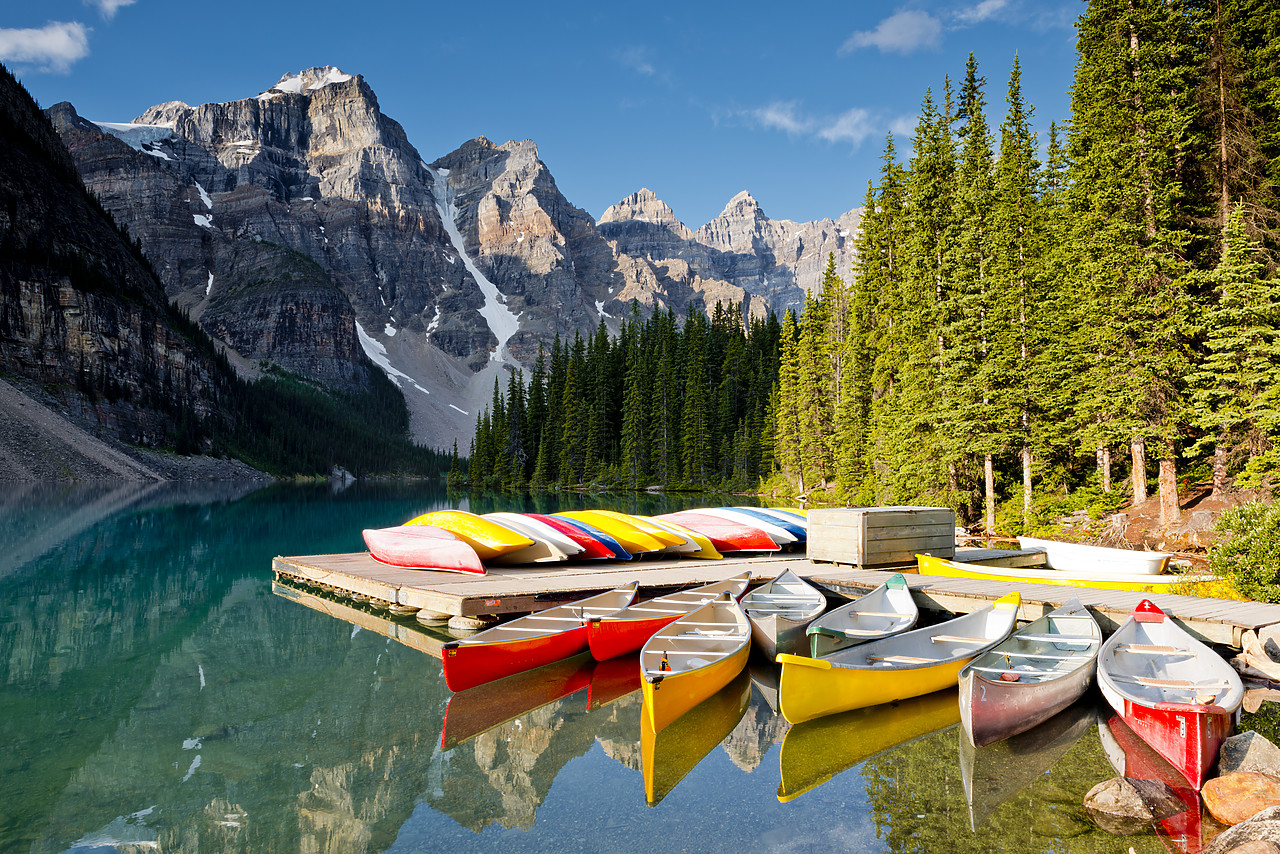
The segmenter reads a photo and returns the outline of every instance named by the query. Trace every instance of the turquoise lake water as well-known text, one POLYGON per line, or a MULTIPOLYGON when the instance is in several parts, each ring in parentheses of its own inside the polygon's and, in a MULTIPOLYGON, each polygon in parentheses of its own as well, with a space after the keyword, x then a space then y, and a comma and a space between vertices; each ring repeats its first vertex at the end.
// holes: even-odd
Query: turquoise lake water
MULTIPOLYGON (((759 661, 732 686, 645 745, 641 741, 638 684, 626 661, 605 667, 579 660, 536 679, 450 696, 438 660, 419 650, 441 635, 358 604, 272 587, 272 556, 363 550, 361 528, 393 525, 433 508, 564 510, 553 498, 518 502, 453 498, 426 486, 276 487, 163 485, 158 487, 11 488, 0 506, 0 852, 510 852, 683 851, 858 852, 1096 852, 1165 850, 1155 833, 1119 838, 1095 828, 1080 806, 1089 787, 1116 775, 1104 754, 1092 705, 1027 741, 965 755, 953 692, 790 729, 770 705, 771 667, 759 661)), ((574 498, 571 504, 655 513, 708 503, 700 496, 574 498)))

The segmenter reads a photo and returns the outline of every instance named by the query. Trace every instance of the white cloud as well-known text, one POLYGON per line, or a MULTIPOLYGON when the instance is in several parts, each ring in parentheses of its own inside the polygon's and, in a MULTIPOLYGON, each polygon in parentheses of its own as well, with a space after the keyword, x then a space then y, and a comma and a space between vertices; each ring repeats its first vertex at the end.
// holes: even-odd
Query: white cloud
POLYGON ((942 21, 928 13, 921 11, 903 10, 885 19, 873 30, 855 32, 841 46, 839 53, 844 54, 863 47, 874 47, 884 52, 910 53, 918 49, 937 46, 942 30, 942 21))
POLYGON ((977 5, 959 10, 955 13, 955 17, 961 24, 975 24, 988 20, 1008 6, 1008 0, 982 0, 977 5))
POLYGON ((137 0, 83 0, 84 4, 98 9, 104 19, 111 20, 119 9, 125 6, 131 5, 137 0))
POLYGON ((849 141, 856 147, 860 145, 864 139, 879 132, 873 125, 870 113, 866 110, 861 108, 852 108, 818 130, 818 136, 830 142, 849 141))
POLYGON ((796 101, 783 102, 775 101, 765 106, 748 111, 748 115, 759 125, 765 128, 785 131, 792 134, 806 133, 812 128, 812 121, 798 115, 798 105, 796 101))
POLYGON ((88 34, 91 30, 78 22, 50 22, 40 29, 0 29, 0 59, 9 63, 35 65, 39 70, 67 74, 74 62, 88 55, 88 34))
POLYGON ((643 75, 650 76, 656 74, 656 68, 650 60, 648 49, 642 46, 632 46, 616 52, 615 57, 621 65, 643 75))

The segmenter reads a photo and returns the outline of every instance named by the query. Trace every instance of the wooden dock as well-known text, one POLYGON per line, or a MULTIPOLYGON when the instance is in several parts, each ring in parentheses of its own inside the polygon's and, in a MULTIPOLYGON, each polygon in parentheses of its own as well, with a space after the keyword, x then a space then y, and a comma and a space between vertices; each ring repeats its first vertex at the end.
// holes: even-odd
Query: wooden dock
MULTIPOLYGON (((1031 621, 1076 596, 1095 613, 1105 633, 1112 632, 1144 597, 1152 600, 1189 631, 1204 641, 1239 648, 1243 633, 1280 622, 1280 605, 1167 594, 1152 594, 984 580, 918 576, 912 567, 871 570, 809 561, 804 555, 779 555, 711 561, 685 559, 552 564, 518 567, 495 567, 483 576, 396 568, 375 561, 366 553, 274 558, 272 567, 278 580, 309 585, 340 594, 356 594, 381 604, 395 604, 441 614, 471 617, 523 613, 569 602, 637 579, 643 598, 716 581, 750 570, 754 582, 769 580, 788 568, 836 594, 852 598, 879 585, 895 571, 903 571, 921 609, 956 614, 974 611, 1015 589, 1023 595, 1019 620, 1031 621)), ((957 559, 969 562, 983 559, 988 550, 957 549, 957 559)), ((999 552, 1008 561, 1024 560, 1013 552, 999 552)))

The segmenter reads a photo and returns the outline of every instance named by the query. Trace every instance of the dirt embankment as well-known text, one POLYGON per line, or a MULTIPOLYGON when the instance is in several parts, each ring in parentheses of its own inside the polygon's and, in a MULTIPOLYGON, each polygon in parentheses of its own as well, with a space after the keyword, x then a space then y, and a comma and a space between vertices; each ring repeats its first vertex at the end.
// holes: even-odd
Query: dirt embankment
POLYGON ((98 438, 49 406, 4 380, 0 380, 0 481, 19 482, 77 481, 257 480, 270 480, 268 476, 240 461, 203 457, 184 457, 128 447, 98 438))

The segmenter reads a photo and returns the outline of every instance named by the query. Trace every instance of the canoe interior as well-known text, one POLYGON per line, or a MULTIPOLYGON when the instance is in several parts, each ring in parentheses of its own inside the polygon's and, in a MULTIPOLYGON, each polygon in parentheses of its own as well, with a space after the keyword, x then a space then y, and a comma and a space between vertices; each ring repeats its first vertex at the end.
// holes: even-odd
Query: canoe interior
POLYGON ((659 630, 644 646, 640 654, 641 670, 647 676, 662 676, 691 671, 710 665, 739 651, 749 641, 750 629, 746 616, 736 602, 715 601, 707 604, 659 630))
POLYGON ((748 593, 742 600, 741 605, 750 615, 759 617, 776 616, 795 621, 807 621, 819 616, 826 607, 826 598, 820 591, 787 569, 772 581, 748 593))
POLYGON ((1168 618, 1155 622, 1127 621, 1104 645, 1098 666, 1121 696, 1146 706, 1162 703, 1214 704, 1229 710, 1238 708, 1242 700, 1243 688, 1239 677, 1221 656, 1190 636, 1168 618))
POLYGON ((835 667, 871 669, 895 669, 932 666, 969 658, 1004 639, 1013 628, 1017 607, 1008 608, 991 605, 945 622, 838 651, 825 658, 835 667))
POLYGON ((1052 681, 1072 672, 1094 660, 1102 641, 1101 632, 1095 620, 1087 612, 1073 615, 1051 614, 1038 619, 968 665, 969 669, 988 679, 1000 679, 1015 675, 1017 683, 1031 683, 1052 681))

